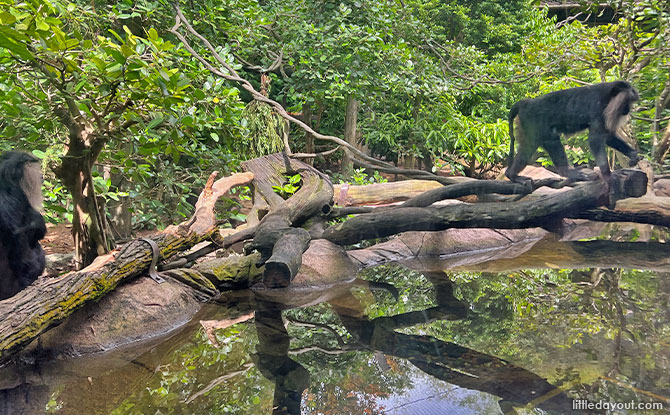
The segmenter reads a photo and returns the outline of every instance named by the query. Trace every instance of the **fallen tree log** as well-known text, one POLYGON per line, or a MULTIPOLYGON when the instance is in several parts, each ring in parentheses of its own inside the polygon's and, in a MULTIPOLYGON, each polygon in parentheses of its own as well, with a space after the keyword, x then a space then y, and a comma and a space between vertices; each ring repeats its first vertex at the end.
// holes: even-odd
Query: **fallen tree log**
POLYGON ((400 207, 426 207, 431 205, 436 202, 447 199, 454 199, 465 196, 474 195, 478 196, 491 193, 510 195, 522 195, 530 193, 530 187, 511 182, 492 180, 477 180, 436 188, 425 192, 403 203, 400 207))
POLYGON ((279 153, 249 161, 243 164, 244 168, 254 173, 255 177, 253 184, 259 197, 263 198, 270 207, 270 211, 263 217, 258 225, 252 242, 245 251, 257 250, 261 255, 258 266, 265 265, 264 284, 269 287, 280 287, 287 286, 300 269, 302 253, 308 248, 311 238, 308 231, 298 228, 309 219, 317 215, 325 215, 330 212, 333 195, 333 187, 328 179, 308 164, 295 160, 289 160, 291 172, 286 172, 286 161, 279 153), (301 175, 302 185, 296 193, 286 200, 277 200, 278 195, 272 191, 272 185, 281 186, 284 181, 283 174, 294 174, 296 171, 301 175))
MULTIPOLYGON (((386 208, 381 211, 362 214, 342 223, 330 227, 324 231, 323 238, 340 245, 348 245, 364 240, 385 237, 407 231, 433 231, 451 228, 488 228, 511 229, 552 226, 560 219, 573 217, 584 211, 613 203, 611 199, 629 195, 611 194, 610 187, 598 181, 578 185, 574 188, 560 193, 539 197, 533 200, 504 203, 485 203, 470 205, 453 205, 438 207, 404 207, 386 208)), ((646 181, 641 181, 639 175, 619 174, 615 171, 611 177, 615 182, 633 180, 646 188, 646 181)), ((631 192, 638 197, 642 190, 634 186, 615 184, 611 189, 631 192)), ((430 191, 440 193, 440 189, 430 191)))
POLYGON ((603 222, 632 222, 670 227, 670 197, 644 196, 646 197, 624 199, 617 202, 615 209, 596 208, 577 213, 572 217, 603 222))
POLYGON ((429 190, 445 187, 441 184, 432 180, 406 180, 397 182, 377 183, 362 186, 345 184, 338 184, 334 185, 334 192, 336 204, 342 207, 347 206, 375 205, 384 205, 404 201, 419 195, 429 190))
MULTIPOLYGON (((98 258, 88 267, 78 272, 71 273, 59 278, 42 278, 15 296, 0 302, 0 362, 4 361, 42 333, 61 322, 74 312, 89 302, 96 301, 114 289, 119 284, 143 274, 152 262, 153 252, 147 243, 141 240, 135 240, 126 244, 119 250, 98 258)), ((171 227, 151 238, 158 246, 160 258, 169 258, 215 236, 219 231, 214 227, 215 221, 214 206, 216 199, 232 187, 248 183, 253 179, 253 174, 245 173, 223 178, 214 183, 216 172, 211 175, 199 201, 199 208, 192 219, 178 226, 171 227)), ((191 278, 189 282, 194 283, 197 279, 191 278)), ((211 283, 204 288, 212 289, 211 283)))

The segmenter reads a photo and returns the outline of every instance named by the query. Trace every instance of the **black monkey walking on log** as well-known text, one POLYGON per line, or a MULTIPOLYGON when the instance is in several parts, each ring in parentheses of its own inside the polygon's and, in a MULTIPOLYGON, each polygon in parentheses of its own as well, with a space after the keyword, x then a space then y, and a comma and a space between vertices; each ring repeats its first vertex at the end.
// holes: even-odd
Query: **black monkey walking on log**
POLYGON ((639 161, 638 153, 617 135, 618 128, 626 122, 633 103, 639 99, 638 93, 632 85, 624 80, 556 91, 533 99, 525 99, 514 104, 510 111, 508 119, 511 142, 509 165, 505 174, 511 181, 519 181, 519 174, 532 158, 538 147, 542 146, 549 155, 560 174, 571 179, 576 178, 576 171, 569 167, 568 160, 559 136, 563 134, 570 135, 589 128, 588 144, 604 179, 609 180, 610 173, 605 144, 628 156, 632 167, 639 161), (519 143, 516 157, 514 153, 514 123, 518 126, 516 139, 519 143))
POLYGON ((44 220, 40 212, 42 205, 42 177, 39 159, 27 153, 15 151, 9 151, 0 155, 0 300, 10 297, 29 285, 42 273, 45 267, 45 255, 39 242, 45 235, 46 229, 44 220))

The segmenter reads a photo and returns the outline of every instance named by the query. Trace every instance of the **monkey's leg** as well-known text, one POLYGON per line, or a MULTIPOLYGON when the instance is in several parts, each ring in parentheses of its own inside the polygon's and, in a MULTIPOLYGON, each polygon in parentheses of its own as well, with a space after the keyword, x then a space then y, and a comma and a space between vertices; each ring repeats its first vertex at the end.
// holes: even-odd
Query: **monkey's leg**
POLYGON ((595 159, 595 161, 600 170, 601 175, 605 181, 609 181, 610 175, 610 170, 605 147, 608 134, 603 125, 601 128, 590 128, 588 140, 589 147, 595 159))
POLYGON ((519 176, 519 174, 528 164, 537 149, 537 146, 527 146, 526 143, 519 143, 516 155, 508 167, 505 173, 506 177, 508 177, 511 182, 523 182, 530 179, 523 176, 519 176))
POLYGON ((543 143, 543 147, 550 157, 559 174, 562 176, 573 180, 577 178, 577 173, 569 164, 564 147, 558 135, 551 135, 548 140, 543 143))
POLYGON ((629 164, 631 167, 636 165, 639 162, 640 158, 636 150, 627 144, 625 141, 615 134, 610 134, 607 138, 606 144, 612 148, 619 151, 625 155, 630 159, 629 164))

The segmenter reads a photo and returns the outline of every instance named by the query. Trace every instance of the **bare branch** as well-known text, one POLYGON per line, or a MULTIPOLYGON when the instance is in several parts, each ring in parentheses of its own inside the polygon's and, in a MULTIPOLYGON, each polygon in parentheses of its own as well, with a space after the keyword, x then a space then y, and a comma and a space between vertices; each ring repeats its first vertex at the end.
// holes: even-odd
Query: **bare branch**
POLYGON ((337 147, 329 150, 317 153, 293 153, 287 154, 291 157, 296 158, 315 158, 319 156, 324 156, 329 155, 341 149, 341 146, 337 146, 337 147))
POLYGON ((230 53, 239 61, 243 64, 245 69, 261 73, 267 73, 276 71, 283 63, 283 50, 280 50, 279 54, 275 54, 276 56, 274 61, 268 68, 264 68, 259 65, 255 65, 249 62, 237 54, 233 52, 230 53))
POLYGON ((400 174, 410 177, 418 177, 443 182, 444 178, 425 171, 419 170, 399 169, 392 164, 369 156, 353 145, 338 137, 323 134, 319 133, 302 121, 288 113, 281 104, 265 96, 255 89, 249 81, 241 77, 229 63, 219 55, 215 48, 207 39, 194 29, 185 17, 178 4, 172 4, 176 11, 175 24, 170 30, 182 43, 186 49, 190 53, 212 73, 227 80, 238 83, 258 101, 270 105, 282 117, 298 126, 305 131, 318 139, 333 142, 353 153, 355 162, 366 167, 393 174, 400 174), (189 34, 200 40, 216 61, 225 71, 219 69, 198 53, 194 49, 184 35, 178 31, 183 26, 189 34))
MULTIPOLYGON (((485 75, 478 78, 472 78, 464 75, 453 69, 449 63, 438 49, 447 52, 447 49, 443 46, 431 40, 427 40, 426 43, 428 46, 438 58, 442 64, 443 72, 446 78, 445 68, 452 76, 454 76, 471 84, 467 87, 455 87, 458 89, 465 90, 469 90, 480 84, 495 85, 505 85, 525 82, 533 78, 542 73, 549 71, 550 69, 545 68, 526 75, 513 77, 507 80, 503 80, 495 79, 485 75)), ((553 61, 549 66, 550 67, 554 65, 553 61)))

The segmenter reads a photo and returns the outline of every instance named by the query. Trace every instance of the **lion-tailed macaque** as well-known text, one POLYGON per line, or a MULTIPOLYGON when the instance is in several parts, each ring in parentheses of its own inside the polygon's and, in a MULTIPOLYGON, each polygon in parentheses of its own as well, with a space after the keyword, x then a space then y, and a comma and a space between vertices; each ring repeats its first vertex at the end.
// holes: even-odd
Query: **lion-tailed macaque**
POLYGON ((564 147, 560 139, 561 134, 570 135, 588 129, 588 144, 604 179, 609 179, 610 174, 605 145, 612 147, 629 157, 631 167, 639 161, 638 153, 617 135, 617 131, 621 125, 627 121, 633 103, 639 99, 638 93, 632 85, 624 80, 556 91, 533 99, 525 99, 514 104, 510 111, 508 119, 511 142, 509 165, 505 174, 511 181, 518 181, 523 177, 518 175, 529 162, 538 148, 542 146, 551 158, 559 173, 564 177, 575 178, 577 172, 569 166, 564 147), (514 126, 515 122, 517 126, 516 139, 519 143, 516 156, 514 154, 514 145, 515 141, 514 126))

